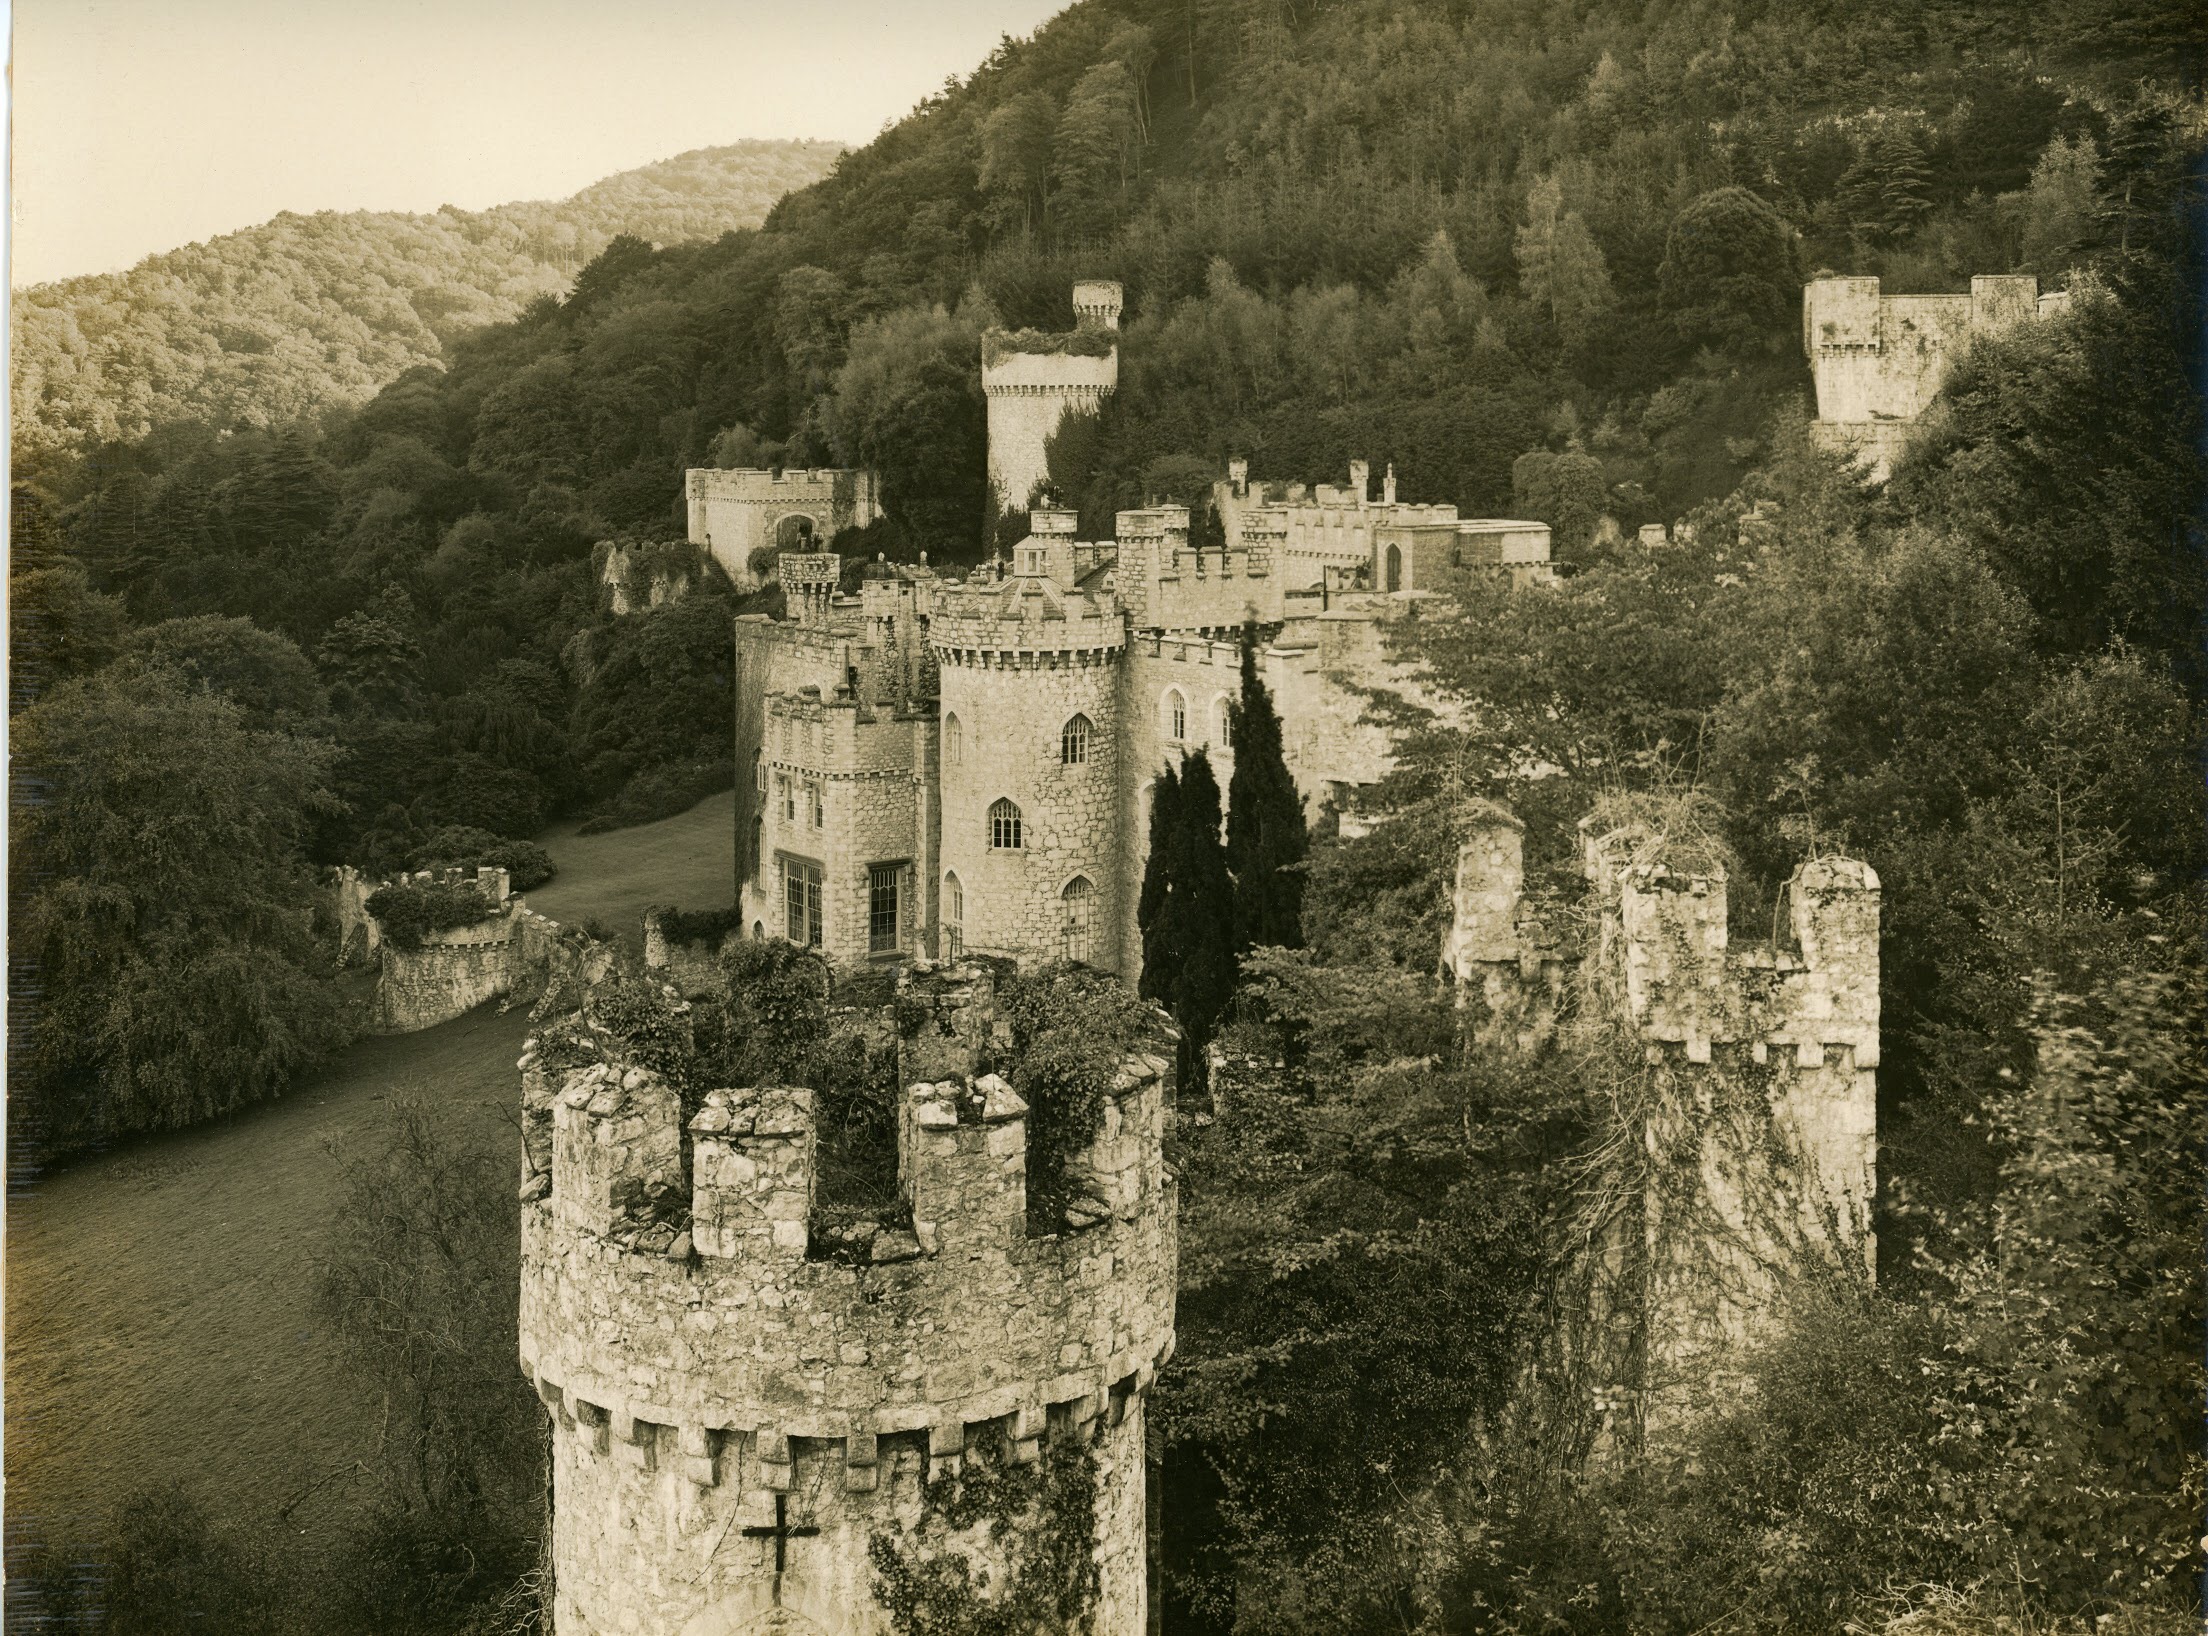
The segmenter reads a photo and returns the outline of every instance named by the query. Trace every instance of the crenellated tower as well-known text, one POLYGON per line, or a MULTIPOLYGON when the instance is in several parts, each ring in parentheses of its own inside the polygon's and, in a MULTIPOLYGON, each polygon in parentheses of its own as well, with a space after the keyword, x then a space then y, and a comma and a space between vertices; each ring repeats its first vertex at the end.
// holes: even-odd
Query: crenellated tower
POLYGON ((1073 585, 1072 514, 1038 511, 1038 532, 1015 550, 1014 572, 999 580, 969 583, 941 594, 928 634, 936 660, 940 706, 941 872, 938 897, 946 952, 967 947, 1038 963, 1067 959, 1119 971, 1122 879, 1114 820, 1122 754, 1119 671, 1127 640, 1125 616, 1111 598, 1073 585))
POLYGON ((903 1091, 897 1110, 901 1221, 861 1235, 815 1232, 821 1146, 812 1091, 778 1084, 716 1090, 691 1103, 592 1016, 532 1039, 525 1051, 520 1356, 551 1416, 558 1636, 731 1636, 751 1632, 887 1633, 875 1569, 884 1548, 958 1556, 987 1588, 1020 1574, 1025 1533, 1065 1523, 1064 1496, 1085 1495, 1095 1575, 1087 1616, 1098 1636, 1138 1636, 1147 1626, 1144 1398, 1173 1340, 1176 1191, 1161 1148, 1171 1077, 1169 1040, 1125 1058, 1087 1146, 1067 1169, 1076 1197, 1044 1233, 1029 1225, 1026 1103, 980 1057, 995 1039, 987 973, 953 966, 912 975, 899 997, 903 1091), (1057 1515, 946 1515, 944 1481, 988 1471, 1015 1497, 1021 1477, 1056 1486, 1057 1515))
POLYGON ((1094 412, 1117 388, 1118 362, 1117 334, 1122 301, 1121 285, 1108 281, 1082 281, 1073 288, 1076 329, 1062 333, 992 330, 984 337, 982 379, 987 402, 989 474, 999 507, 1014 512, 1027 508, 1048 476, 1046 444, 1067 413, 1094 412))
POLYGON ((1464 1004, 1481 1010, 1473 1032, 1492 1049, 1538 1050, 1573 1025, 1582 1044, 1608 1037, 1643 1069, 1636 1089, 1618 1096, 1623 1151, 1639 1156, 1595 1261, 1635 1273, 1627 1293, 1597 1301, 1598 1322, 1620 1321, 1637 1337, 1630 1385, 1643 1429, 1677 1420, 1695 1391, 1726 1377, 1776 1305, 1785 1281, 1815 1269, 1868 1278, 1875 1270, 1876 1071, 1879 1061, 1879 879, 1866 863, 1832 855, 1804 861, 1786 888, 1786 935, 1770 945, 1734 946, 1728 930, 1728 880, 1722 865, 1675 850, 1638 828, 1581 830, 1587 896, 1572 928, 1538 912, 1525 893, 1522 830, 1511 814, 1479 802, 1462 812, 1453 922, 1443 959, 1464 1004))

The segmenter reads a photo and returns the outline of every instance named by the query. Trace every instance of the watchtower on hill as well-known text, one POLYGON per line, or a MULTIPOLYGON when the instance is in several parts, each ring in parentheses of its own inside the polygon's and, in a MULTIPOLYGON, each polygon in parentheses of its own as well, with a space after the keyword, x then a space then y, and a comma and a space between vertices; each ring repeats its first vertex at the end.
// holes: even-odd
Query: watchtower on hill
POLYGON ((1068 412, 1094 412, 1116 389, 1119 359, 1116 338, 1122 305, 1121 285, 1107 281, 1086 281, 1074 285, 1075 331, 1060 334, 993 330, 984 337, 982 381, 987 402, 989 476, 1000 509, 1025 510, 1047 478, 1046 444, 1068 412))
POLYGON ((1038 1531, 1082 1542, 1096 1573, 1084 1625, 1102 1636, 1140 1636, 1147 1626, 1145 1398, 1173 1343, 1176 1192, 1161 1147, 1172 1070, 1170 1040, 1124 1059, 1091 1138, 1069 1169, 1081 1192, 1046 1233, 1029 1225, 1027 1104, 976 1059, 994 1032, 988 974, 957 966, 910 975, 899 996, 898 1191, 909 1221, 856 1238, 816 1231, 820 1143, 812 1091, 773 1084, 712 1091, 685 1121, 683 1096, 584 1008, 578 1025, 525 1047, 520 1358, 552 1416, 557 1636, 744 1636, 756 1632, 883 1636, 894 1627, 876 1570, 880 1547, 963 1561, 974 1582, 995 1592, 1018 1573, 1038 1531), (992 1473, 1000 1503, 971 1517, 946 1504, 947 1482, 992 1473))

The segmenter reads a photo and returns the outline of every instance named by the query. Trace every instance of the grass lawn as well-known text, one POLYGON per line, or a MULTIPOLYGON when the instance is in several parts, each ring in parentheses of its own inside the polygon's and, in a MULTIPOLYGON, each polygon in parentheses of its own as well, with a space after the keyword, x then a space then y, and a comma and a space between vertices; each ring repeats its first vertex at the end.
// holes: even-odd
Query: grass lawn
MULTIPOLYGON (((327 1072, 281 1099, 215 1125, 137 1141, 64 1167, 9 1198, 6 1227, 6 1519, 8 1539, 78 1540, 101 1532, 114 1505, 141 1486, 178 1479, 199 1490, 215 1514, 258 1530, 288 1512, 287 1527, 319 1538, 361 1501, 367 1485, 352 1475, 375 1454, 380 1412, 316 1322, 314 1278, 348 1159, 384 1141, 398 1096, 420 1095, 449 1141, 513 1153, 519 1085, 513 1066, 529 1027, 524 1012, 486 1008, 428 1032, 362 1040, 327 1072)), ((534 909, 571 924, 595 917, 631 939, 647 905, 725 906, 732 898, 732 796, 723 793, 665 822, 586 838, 558 830, 544 838, 562 873, 529 898, 534 909)), ((497 1254, 514 1262, 519 1212, 497 1254)))

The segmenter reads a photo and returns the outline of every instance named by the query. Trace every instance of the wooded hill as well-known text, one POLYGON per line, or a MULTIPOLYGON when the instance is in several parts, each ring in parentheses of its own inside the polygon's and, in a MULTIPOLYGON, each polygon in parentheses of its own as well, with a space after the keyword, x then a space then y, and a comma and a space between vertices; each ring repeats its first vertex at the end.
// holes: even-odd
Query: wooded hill
POLYGON ((335 404, 357 404, 412 366, 441 359, 445 345, 469 329, 512 319, 534 298, 564 295, 576 270, 622 232, 656 243, 698 240, 757 225, 777 198, 822 176, 842 147, 827 141, 752 141, 691 152, 602 179, 565 200, 516 202, 483 211, 282 213, 266 223, 151 257, 122 273, 76 277, 15 293, 13 407, 19 449, 73 448, 86 440, 136 436, 185 416, 226 427, 275 425, 335 404))

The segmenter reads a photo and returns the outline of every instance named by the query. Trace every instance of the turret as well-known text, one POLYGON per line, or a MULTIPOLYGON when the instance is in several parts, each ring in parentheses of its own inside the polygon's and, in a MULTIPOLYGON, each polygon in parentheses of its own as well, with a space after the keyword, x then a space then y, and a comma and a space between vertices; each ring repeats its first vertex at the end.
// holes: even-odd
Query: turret
POLYGON ((894 1615, 876 1601, 877 1541, 957 1550, 982 1586, 1000 1584, 1017 1559, 1023 1530, 1059 1524, 1017 1509, 949 1548, 920 1528, 935 1483, 971 1464, 1092 1459, 1097 1593, 1087 1623, 1102 1636, 1136 1636, 1146 1628, 1144 1399, 1172 1344, 1175 1194, 1161 1151, 1172 1074, 1164 1051, 1131 1052, 1109 1086, 1094 1135, 1066 1167, 1074 1204, 1031 1222, 1027 1196, 1028 1106, 1005 1077, 957 1071, 984 1044, 1001 1049, 985 972, 932 972, 898 1014, 913 1027, 902 1065, 951 1064, 938 1081, 906 1075, 897 1190, 911 1211, 861 1235, 811 1233, 822 1192, 815 1098, 807 1089, 771 1085, 706 1092, 689 1124, 685 1175, 680 1095, 615 1036, 573 1024, 524 1051, 521 1359, 553 1417, 555 1632, 748 1628, 777 1609, 856 1636, 888 1636, 894 1615), (537 1137, 550 1103, 555 1139, 537 1137))
POLYGON ((1074 284, 1072 302, 1080 326, 1117 331, 1122 307, 1122 287, 1117 281, 1081 281, 1074 284))

